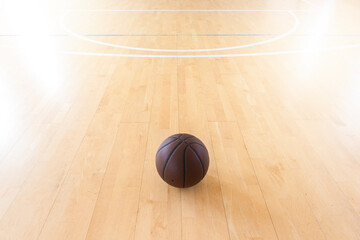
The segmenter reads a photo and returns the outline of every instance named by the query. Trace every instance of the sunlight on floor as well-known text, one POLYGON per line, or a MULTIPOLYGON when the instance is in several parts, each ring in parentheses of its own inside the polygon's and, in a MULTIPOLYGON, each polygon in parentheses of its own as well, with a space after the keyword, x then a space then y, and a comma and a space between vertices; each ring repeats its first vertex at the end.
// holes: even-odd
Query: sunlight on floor
POLYGON ((13 33, 21 35, 16 40, 17 50, 28 69, 31 74, 33 74, 40 88, 47 94, 52 94, 56 92, 62 84, 62 80, 61 71, 58 60, 57 47, 53 39, 49 34, 51 30, 50 26, 47 23, 47 19, 50 19, 49 13, 43 8, 29 1, 23 1, 21 4, 22 8, 18 8, 19 3, 9 2, 6 3, 5 12, 7 20, 7 24, 11 27, 13 33))

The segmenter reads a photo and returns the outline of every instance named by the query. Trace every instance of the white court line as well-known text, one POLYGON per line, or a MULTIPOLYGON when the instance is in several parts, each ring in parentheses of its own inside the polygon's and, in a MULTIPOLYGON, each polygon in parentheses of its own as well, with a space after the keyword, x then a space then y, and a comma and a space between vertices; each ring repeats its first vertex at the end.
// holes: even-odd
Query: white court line
MULTIPOLYGON (((280 12, 289 14, 294 18, 294 23, 292 27, 286 32, 280 35, 270 39, 249 44, 240 45, 228 47, 219 48, 201 49, 160 49, 146 48, 132 47, 128 46, 109 43, 93 39, 83 35, 74 32, 67 27, 65 23, 65 18, 72 12, 102 12, 105 10, 69 10, 62 15, 61 20, 61 25, 68 34, 80 39, 97 44, 107 46, 118 48, 126 49, 143 51, 162 52, 206 52, 215 51, 230 50, 251 47, 260 45, 268 43, 279 40, 286 37, 295 31, 299 25, 299 20, 297 16, 291 11, 284 10, 159 10, 163 12, 171 12, 176 11, 187 12, 191 11, 192 12, 198 11, 205 12, 240 12, 275 12, 280 12)), ((142 12, 147 11, 155 12, 160 11, 158 10, 106 10, 106 12, 142 12)))
MULTIPOLYGON (((339 46, 334 47, 311 49, 306 49, 294 50, 282 51, 264 52, 250 53, 228 54, 223 54, 201 55, 155 55, 133 54, 128 54, 106 53, 89 52, 67 51, 57 51, 58 54, 72 55, 93 56, 101 56, 124 57, 129 57, 152 58, 196 58, 219 57, 219 58, 226 57, 259 56, 281 55, 294 54, 303 54, 320 51, 321 52, 338 50, 354 48, 360 47, 360 42, 353 44, 347 44, 339 46)), ((237 12, 246 11, 250 11, 279 12, 290 11, 293 13, 294 11, 299 12, 308 12, 312 10, 219 10, 222 11, 232 11, 237 12)), ((196 11, 201 11, 199 12, 208 11, 220 11, 218 10, 156 10, 159 11, 172 11, 176 12, 187 11, 191 12, 196 11)), ((115 10, 103 9, 100 11, 144 11, 142 12, 155 11, 153 10, 115 10)), ((4 45, 0 45, 0 47, 10 48, 12 49, 17 48, 16 46, 4 45)), ((301 0, 311 5, 314 5, 306 0, 301 0)), ((98 11, 96 10, 84 10, 87 11, 98 11)))
POLYGON ((249 53, 229 54, 222 54, 200 55, 158 55, 136 54, 127 54, 105 53, 86 52, 66 51, 62 51, 58 53, 68 55, 73 55, 96 56, 101 56, 124 57, 129 57, 152 58, 204 58, 209 57, 214 58, 233 57, 256 56, 265 56, 278 55, 301 54, 305 54, 319 51, 321 52, 338 50, 345 49, 360 47, 360 43, 351 44, 334 47, 325 48, 296 50, 281 51, 267 52, 249 53))

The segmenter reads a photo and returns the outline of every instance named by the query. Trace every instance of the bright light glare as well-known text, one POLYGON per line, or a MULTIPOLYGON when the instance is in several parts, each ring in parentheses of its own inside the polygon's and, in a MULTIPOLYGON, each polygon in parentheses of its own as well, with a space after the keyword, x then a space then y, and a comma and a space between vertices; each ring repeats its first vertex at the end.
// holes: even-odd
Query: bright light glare
POLYGON ((328 30, 330 26, 331 18, 332 18, 334 13, 335 13, 335 2, 334 0, 330 0, 325 3, 323 7, 317 9, 316 14, 316 18, 314 22, 312 23, 311 28, 310 34, 311 36, 307 42, 307 49, 316 51, 317 50, 322 47, 322 40, 323 36, 328 30))
POLYGON ((21 3, 14 1, 7 1, 5 8, 5 12, 7 20, 7 24, 11 26, 13 32, 20 35, 17 39, 20 54, 33 75, 32 77, 36 79, 38 84, 43 90, 47 94, 51 95, 58 90, 61 85, 61 80, 58 61, 58 56, 56 53, 56 47, 53 41, 49 35, 50 29, 48 22, 51 17, 47 11, 36 5, 36 2, 30 1, 21 1, 21 3))
POLYGON ((0 134, 0 149, 6 149, 8 143, 12 142, 11 139, 17 135, 21 122, 17 110, 16 105, 16 100, 12 91, 8 84, 9 80, 4 72, 0 72, 0 134))
POLYGON ((302 55, 302 70, 305 72, 310 72, 313 68, 316 63, 319 54, 319 50, 324 47, 323 44, 323 37, 327 32, 330 26, 331 19, 335 11, 335 0, 329 0, 323 3, 325 4, 320 8, 316 8, 316 17, 309 27, 311 27, 310 32, 310 37, 306 38, 305 45, 305 49, 308 53, 302 55))

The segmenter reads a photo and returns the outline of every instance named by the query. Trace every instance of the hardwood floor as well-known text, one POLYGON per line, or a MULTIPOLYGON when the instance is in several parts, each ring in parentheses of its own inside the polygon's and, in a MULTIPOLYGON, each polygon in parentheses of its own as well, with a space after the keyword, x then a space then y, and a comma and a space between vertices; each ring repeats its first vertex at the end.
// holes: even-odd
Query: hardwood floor
POLYGON ((250 1, 221 0, 175 1, 154 0, 58 1, 47 2, 38 0, 3 4, 0 15, 0 239, 222 239, 264 239, 345 240, 360 239, 360 26, 360 6, 357 0, 336 1, 274 0, 250 1), (210 155, 210 168, 204 180, 192 188, 179 189, 169 186, 159 177, 155 167, 155 154, 160 143, 167 137, 178 132, 190 133, 201 139, 207 147, 210 155), (213 10, 209 11, 161 11, 157 10, 213 10), (112 10, 155 10, 151 11, 103 11, 112 10), (248 11, 226 11, 222 10, 252 10, 248 11), (238 46, 232 49, 213 50, 238 46))

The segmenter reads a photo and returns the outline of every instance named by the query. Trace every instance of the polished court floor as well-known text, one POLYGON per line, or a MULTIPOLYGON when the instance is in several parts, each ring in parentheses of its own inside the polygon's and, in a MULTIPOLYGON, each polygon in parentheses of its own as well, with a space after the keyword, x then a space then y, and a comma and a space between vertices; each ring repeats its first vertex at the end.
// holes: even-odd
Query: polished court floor
POLYGON ((358 0, 260 0, 256 1, 234 0, 114 0, 92 1, 79 0, 2 1, 0 9, 0 240, 54 239, 172 239, 323 240, 360 240, 360 4, 358 0), (209 150, 210 164, 207 176, 195 187, 184 189, 169 187, 158 175, 155 165, 155 154, 160 143, 167 137, 178 132, 193 134, 202 140, 209 150))

